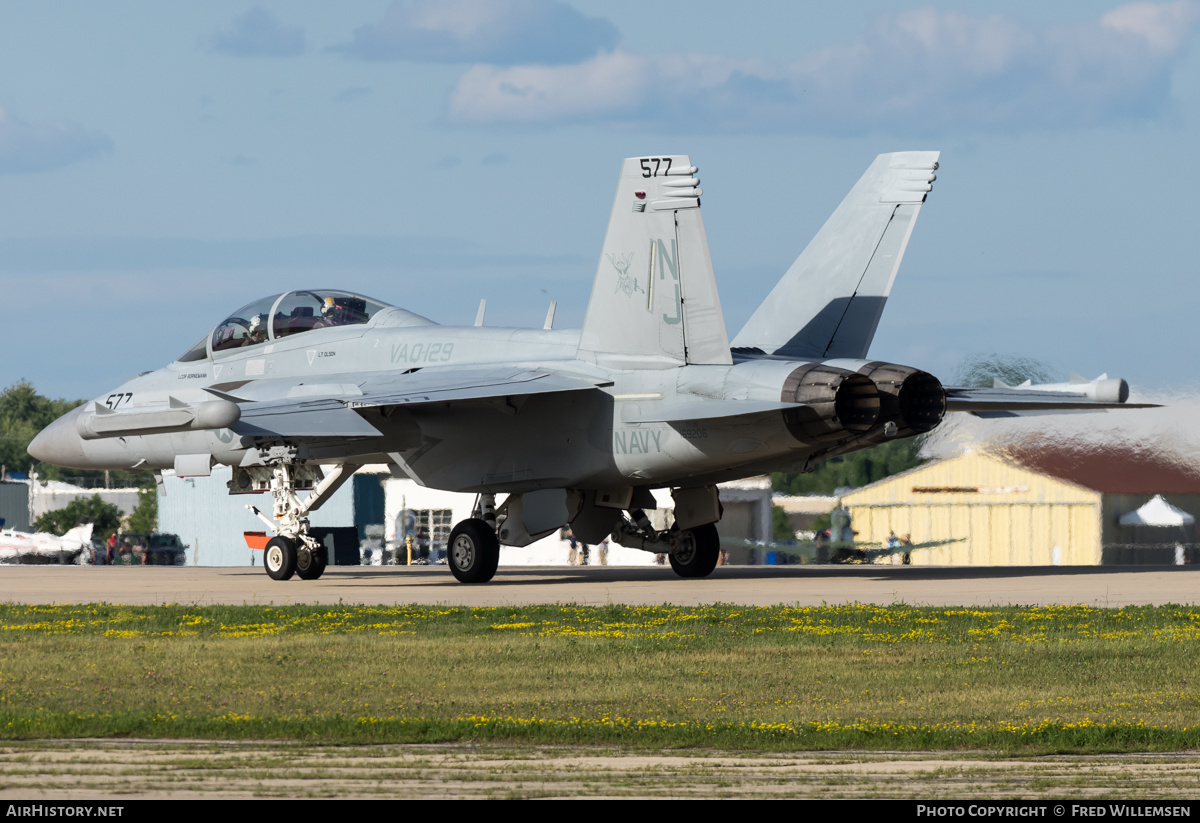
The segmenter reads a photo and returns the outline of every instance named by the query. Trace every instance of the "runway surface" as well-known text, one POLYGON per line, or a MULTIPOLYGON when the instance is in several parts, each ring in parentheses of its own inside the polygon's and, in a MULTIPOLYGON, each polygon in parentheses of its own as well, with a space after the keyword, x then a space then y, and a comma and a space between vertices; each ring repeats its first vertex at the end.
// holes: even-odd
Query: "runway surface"
POLYGON ((830 605, 852 603, 966 606, 1078 604, 1102 607, 1133 605, 1192 604, 1200 602, 1200 566, 976 568, 868 566, 840 567, 720 567, 707 580, 680 580, 669 568, 561 567, 502 567, 490 584, 466 586, 456 582, 446 567, 331 567, 319 581, 273 581, 259 568, 185 567, 95 567, 5 566, 0 568, 0 602, 51 604, 103 602, 125 604, 431 604, 493 606, 549 603, 655 605, 700 605, 718 603, 750 605, 830 605))
POLYGON ((936 799, 942 802, 1026 797, 1048 807, 1068 796, 1107 808, 1102 798, 1149 800, 1157 797, 1184 807, 1191 805, 1200 772, 1200 757, 1194 752, 1043 756, 1009 759, 987 752, 760 752, 677 749, 659 752, 613 746, 522 746, 515 757, 513 743, 384 744, 352 746, 276 741, 208 741, 123 739, 7 742, 0 746, 0 798, 8 803, 95 802, 117 805, 140 799, 207 800, 324 799, 715 799, 936 799))

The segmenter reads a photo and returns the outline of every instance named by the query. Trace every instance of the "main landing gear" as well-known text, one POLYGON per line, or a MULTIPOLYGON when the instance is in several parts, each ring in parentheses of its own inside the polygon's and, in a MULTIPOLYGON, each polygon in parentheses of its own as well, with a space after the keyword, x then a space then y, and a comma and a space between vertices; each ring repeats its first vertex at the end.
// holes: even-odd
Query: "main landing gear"
POLYGON ((485 583, 492 579, 497 570, 499 557, 499 542, 496 532, 496 521, 494 495, 480 495, 471 518, 458 523, 451 533, 448 543, 448 562, 452 572, 457 580, 464 583, 485 583))
POLYGON ((667 555, 672 568, 681 578, 703 578, 711 574, 717 565, 720 554, 720 538, 716 526, 710 523, 681 530, 677 525, 663 531, 655 530, 642 509, 633 508, 628 510, 632 520, 623 518, 612 534, 612 539, 624 546, 667 555))
POLYGON ((720 540, 716 525, 709 524, 681 532, 678 546, 675 551, 669 554, 670 565, 677 575, 684 578, 703 578, 712 573, 718 562, 720 551, 720 540))
MULTIPOLYGON (((672 569, 682 578, 703 578, 711 574, 717 565, 720 554, 720 538, 716 527, 712 522, 683 529, 677 525, 665 530, 656 530, 643 509, 634 507, 627 509, 629 517, 622 516, 615 510, 609 510, 616 520, 611 536, 614 542, 627 547, 668 555, 672 569)), ((448 543, 448 561, 452 572, 458 581, 465 583, 484 583, 492 579, 497 569, 500 548, 498 532, 506 532, 506 525, 498 528, 494 495, 481 495, 477 500, 472 517, 457 524, 450 535, 448 543)), ((720 518, 719 500, 714 489, 676 492, 677 503, 691 504, 692 523, 703 517, 720 518)), ((525 542, 531 542, 532 537, 524 535, 525 542)))

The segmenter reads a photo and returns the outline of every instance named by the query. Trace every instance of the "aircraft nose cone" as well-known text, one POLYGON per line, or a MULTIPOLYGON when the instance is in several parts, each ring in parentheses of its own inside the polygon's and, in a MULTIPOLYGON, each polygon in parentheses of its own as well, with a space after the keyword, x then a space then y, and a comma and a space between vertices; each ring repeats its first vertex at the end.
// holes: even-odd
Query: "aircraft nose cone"
POLYGON ((29 454, 38 460, 56 465, 75 468, 89 468, 88 462, 84 454, 81 440, 76 425, 77 418, 83 413, 84 407, 80 406, 56 420, 40 432, 29 445, 27 450, 29 454))

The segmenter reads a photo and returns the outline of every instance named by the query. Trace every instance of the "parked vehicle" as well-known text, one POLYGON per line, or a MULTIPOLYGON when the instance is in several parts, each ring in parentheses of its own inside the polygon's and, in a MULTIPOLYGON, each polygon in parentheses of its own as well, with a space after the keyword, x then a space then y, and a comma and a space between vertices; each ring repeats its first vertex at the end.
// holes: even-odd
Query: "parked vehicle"
POLYGON ((116 565, 168 565, 181 566, 186 565, 186 547, 181 541, 178 535, 166 533, 119 533, 117 537, 118 553, 116 565))

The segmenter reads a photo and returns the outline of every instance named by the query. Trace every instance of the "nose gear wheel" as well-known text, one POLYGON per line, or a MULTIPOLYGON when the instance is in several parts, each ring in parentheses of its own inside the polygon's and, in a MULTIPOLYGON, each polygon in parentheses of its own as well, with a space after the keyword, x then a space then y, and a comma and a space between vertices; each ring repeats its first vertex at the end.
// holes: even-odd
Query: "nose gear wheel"
POLYGON ((275 580, 289 580, 297 570, 297 557, 296 542, 284 536, 276 536, 266 543, 264 558, 264 565, 269 576, 275 580))

